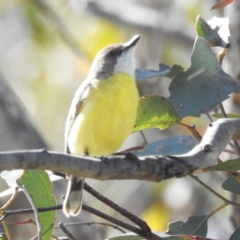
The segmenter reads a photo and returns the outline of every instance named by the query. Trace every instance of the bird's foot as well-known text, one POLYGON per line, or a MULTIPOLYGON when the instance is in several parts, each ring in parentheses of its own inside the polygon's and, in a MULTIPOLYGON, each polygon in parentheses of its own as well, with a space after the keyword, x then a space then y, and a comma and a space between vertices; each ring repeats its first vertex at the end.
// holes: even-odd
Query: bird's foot
POLYGON ((131 161, 135 161, 133 162, 137 163, 138 166, 140 166, 140 161, 138 157, 134 154, 131 152, 118 152, 113 154, 114 155, 118 155, 122 156, 121 155, 125 157, 123 158, 131 161))
POLYGON ((102 162, 108 164, 110 160, 108 157, 102 156, 99 158, 101 161, 102 162))

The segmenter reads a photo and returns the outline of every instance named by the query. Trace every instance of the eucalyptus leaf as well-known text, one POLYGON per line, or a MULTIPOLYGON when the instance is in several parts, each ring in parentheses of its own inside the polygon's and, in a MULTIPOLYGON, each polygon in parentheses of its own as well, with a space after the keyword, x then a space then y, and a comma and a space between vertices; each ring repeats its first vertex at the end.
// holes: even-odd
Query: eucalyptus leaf
POLYGON ((240 227, 238 227, 231 236, 229 240, 239 240, 240 238, 240 227))
POLYGON ((197 37, 195 42, 191 59, 191 67, 186 71, 182 71, 175 76, 172 81, 169 88, 170 96, 168 99, 174 106, 180 119, 181 119, 187 116, 192 116, 199 117, 201 114, 206 113, 211 109, 229 97, 229 94, 234 93, 240 93, 240 87, 231 76, 225 73, 212 51, 204 39, 197 37))
POLYGON ((150 128, 158 128, 163 129, 175 124, 179 123, 179 119, 176 111, 174 107, 171 102, 164 98, 159 96, 146 96, 139 99, 139 103, 136 122, 135 124, 134 131, 135 132, 150 128))
POLYGON ((167 232, 169 234, 174 235, 178 234, 192 235, 196 235, 204 237, 206 237, 207 231, 207 216, 203 215, 198 215, 200 216, 190 216, 187 220, 186 222, 179 221, 173 222, 169 224, 169 228, 167 232))
POLYGON ((214 171, 236 171, 240 170, 240 159, 233 159, 235 160, 230 160, 223 163, 220 163, 214 166, 213 166, 211 170, 214 171))
POLYGON ((156 141, 149 144, 145 146, 143 150, 141 150, 133 152, 135 155, 139 156, 160 155, 178 155, 186 153, 193 149, 198 143, 198 141, 192 136, 188 135, 185 135, 181 136, 174 136, 162 139, 163 140, 156 141))
POLYGON ((224 183, 223 181, 222 188, 226 190, 234 193, 240 195, 240 184, 234 177, 230 176, 224 183))
POLYGON ((164 64, 160 63, 159 66, 159 70, 140 69, 136 69, 135 72, 135 77, 137 81, 140 81, 155 77, 162 76, 168 74, 170 71, 169 66, 168 66, 164 64))
MULTIPOLYGON (((56 205, 56 201, 55 197, 52 193, 52 184, 47 173, 41 170, 25 170, 24 173, 17 181, 20 185, 24 187, 28 194, 32 198, 33 206, 36 210, 36 208, 52 206, 56 205)), ((46 212, 38 213, 40 212, 35 212, 37 219, 40 224, 40 230, 39 235, 41 240, 50 240, 52 235, 53 231, 54 222, 56 215, 55 211, 50 211, 46 212)))
POLYGON ((225 48, 230 46, 229 43, 230 30, 229 29, 229 18, 222 18, 214 17, 210 20, 207 22, 199 16, 197 17, 196 28, 197 32, 200 37, 204 38, 211 47, 219 46, 225 48))

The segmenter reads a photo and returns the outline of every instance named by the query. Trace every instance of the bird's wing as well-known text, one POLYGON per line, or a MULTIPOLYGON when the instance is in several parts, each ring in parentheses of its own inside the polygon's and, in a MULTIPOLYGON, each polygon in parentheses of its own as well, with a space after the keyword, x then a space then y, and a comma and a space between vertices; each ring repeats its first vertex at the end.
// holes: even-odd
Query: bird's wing
POLYGON ((80 112, 84 102, 88 94, 91 87, 91 81, 87 79, 79 86, 79 87, 76 92, 71 104, 70 111, 69 111, 66 123, 65 130, 65 145, 64 149, 66 153, 70 153, 70 151, 68 145, 68 139, 71 129, 76 118, 80 112))

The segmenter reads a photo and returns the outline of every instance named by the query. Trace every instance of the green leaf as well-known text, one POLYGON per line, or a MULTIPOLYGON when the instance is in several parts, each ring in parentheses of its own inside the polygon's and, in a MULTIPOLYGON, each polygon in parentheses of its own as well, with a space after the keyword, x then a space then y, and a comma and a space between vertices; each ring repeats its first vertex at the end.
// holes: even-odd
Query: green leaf
POLYGON ((236 171, 240 170, 240 159, 233 159, 235 160, 230 160, 223 163, 218 164, 214 166, 213 166, 211 170, 214 171, 236 171))
POLYGON ((172 79, 176 76, 176 75, 184 70, 184 68, 182 66, 178 65, 174 65, 170 68, 170 72, 165 76, 172 79))
POLYGON ((231 236, 229 240, 239 240, 240 238, 240 228, 239 226, 231 236))
POLYGON ((167 232, 167 233, 172 235, 176 234, 195 235, 206 237, 207 231, 207 216, 203 215, 199 215, 199 216, 190 216, 186 222, 178 221, 174 222, 169 224, 169 228, 167 232))
POLYGON ((200 37, 204 38, 211 47, 219 46, 224 48, 229 47, 229 41, 228 39, 230 35, 229 26, 229 18, 220 18, 214 17, 209 21, 207 22, 204 20, 199 16, 197 17, 196 28, 197 32, 200 37))
POLYGON ((233 178, 235 177, 230 176, 224 183, 223 181, 222 188, 226 190, 234 193, 240 195, 240 184, 237 179, 233 178))
POLYGON ((158 128, 163 129, 175 124, 179 123, 179 119, 176 111, 172 104, 166 99, 162 97, 158 96, 147 96, 139 99, 139 103, 137 115, 137 118, 133 132, 135 132, 150 128, 158 128))
POLYGON ((231 76, 224 72, 206 41, 199 37, 197 37, 195 42, 191 60, 192 63, 190 68, 186 71, 182 71, 175 76, 172 81, 169 89, 170 91, 170 97, 167 99, 172 102, 177 112, 180 119, 181 119, 187 116, 194 116, 198 117, 201 114, 205 113, 229 97, 229 94, 240 92, 240 87, 231 76))
POLYGON ((143 150, 133 152, 135 155, 139 156, 160 155, 178 155, 186 153, 193 149, 198 143, 198 142, 194 137, 189 135, 184 135, 186 136, 176 136, 165 138, 161 140, 148 144, 143 150))
MULTIPOLYGON (((52 193, 52 183, 51 183, 48 175, 45 171, 37 170, 25 170, 24 173, 17 181, 20 185, 24 186, 28 193, 31 197, 35 208, 52 206, 56 205, 56 200, 53 194, 52 193)), ((52 235, 53 230, 53 226, 56 214, 55 215, 55 211, 47 211, 49 212, 35 213, 35 216, 37 216, 39 223, 40 221, 41 229, 39 235, 41 239, 42 240, 50 240, 52 235)))
POLYGON ((159 70, 155 71, 157 70, 140 69, 136 69, 135 73, 135 77, 137 81, 140 81, 155 77, 162 76, 168 74, 170 72, 169 68, 170 67, 164 64, 160 63, 159 66, 159 70))

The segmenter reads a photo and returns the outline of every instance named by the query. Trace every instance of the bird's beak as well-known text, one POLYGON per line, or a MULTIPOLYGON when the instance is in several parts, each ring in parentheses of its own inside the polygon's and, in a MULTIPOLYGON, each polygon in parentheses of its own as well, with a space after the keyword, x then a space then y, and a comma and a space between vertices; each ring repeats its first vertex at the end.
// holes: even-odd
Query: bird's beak
POLYGON ((123 45, 125 49, 126 50, 127 50, 134 47, 136 45, 140 38, 140 35, 137 35, 133 36, 130 40, 123 44, 123 45))

